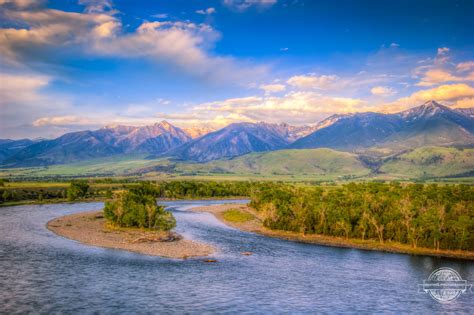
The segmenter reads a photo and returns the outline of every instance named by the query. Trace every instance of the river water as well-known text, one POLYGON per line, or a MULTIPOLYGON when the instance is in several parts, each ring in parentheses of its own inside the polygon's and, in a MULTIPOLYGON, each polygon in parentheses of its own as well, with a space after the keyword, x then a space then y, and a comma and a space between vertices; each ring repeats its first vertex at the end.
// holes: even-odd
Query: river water
POLYGON ((474 313, 474 293, 461 295, 456 301, 449 304, 440 304, 426 294, 418 293, 418 285, 434 270, 440 267, 451 267, 472 283, 474 279, 474 263, 460 260, 423 257, 327 247, 279 240, 239 231, 222 224, 210 214, 189 212, 190 207, 220 203, 219 201, 175 201, 163 203, 174 213, 177 220, 177 231, 187 237, 214 245, 220 250, 214 256, 218 263, 204 263, 201 259, 177 260, 148 256, 117 250, 93 247, 60 237, 46 229, 45 224, 55 217, 83 211, 101 210, 103 203, 87 203, 21 206, 0 208, 0 313, 149 313, 321 313, 381 313, 426 313, 441 312, 474 313), (251 256, 240 255, 244 251, 254 252, 251 256))

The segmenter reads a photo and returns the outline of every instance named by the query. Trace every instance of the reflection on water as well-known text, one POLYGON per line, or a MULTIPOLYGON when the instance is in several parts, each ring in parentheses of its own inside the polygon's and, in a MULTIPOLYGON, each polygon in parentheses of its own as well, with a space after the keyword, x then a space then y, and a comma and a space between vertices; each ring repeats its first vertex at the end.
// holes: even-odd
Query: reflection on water
POLYGON ((442 259, 327 247, 277 240, 239 231, 224 225, 209 214, 188 212, 189 207, 214 203, 219 201, 181 201, 164 203, 174 212, 178 222, 177 231, 187 237, 215 245, 220 250, 215 256, 219 263, 207 264, 198 259, 182 261, 142 255, 116 250, 86 246, 57 236, 45 228, 46 222, 58 216, 102 208, 102 203, 87 203, 23 206, 0 208, 0 312, 57 312, 80 313, 105 312, 109 313, 154 312, 194 313, 211 312, 265 313, 364 312, 410 312, 414 313, 449 312, 471 313, 474 308, 474 296, 465 294, 452 304, 438 304, 427 295, 417 293, 417 287, 434 269, 444 266, 457 270, 464 279, 474 281, 474 263, 458 260, 442 259), (253 256, 241 256, 242 251, 254 252, 253 256))

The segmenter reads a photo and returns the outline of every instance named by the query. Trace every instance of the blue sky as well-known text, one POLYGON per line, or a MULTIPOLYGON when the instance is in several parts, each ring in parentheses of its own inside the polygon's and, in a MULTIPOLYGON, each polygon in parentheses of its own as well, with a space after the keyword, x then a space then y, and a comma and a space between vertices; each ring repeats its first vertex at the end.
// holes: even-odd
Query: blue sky
POLYGON ((296 125, 313 124, 332 114, 365 111, 397 112, 433 99, 452 107, 474 107, 474 18, 474 1, 312 1, 306 0, 132 1, 89 0, 69 1, 0 0, 0 95, 1 117, 0 138, 53 137, 66 132, 117 124, 141 125, 153 123, 165 119, 181 127, 204 126, 218 128, 232 122, 249 121, 287 122, 296 125))

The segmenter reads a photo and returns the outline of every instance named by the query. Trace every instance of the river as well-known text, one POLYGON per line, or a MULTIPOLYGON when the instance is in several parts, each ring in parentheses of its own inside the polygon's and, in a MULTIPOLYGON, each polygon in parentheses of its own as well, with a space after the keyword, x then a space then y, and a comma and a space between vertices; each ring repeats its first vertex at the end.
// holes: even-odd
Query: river
MULTIPOLYGON (((174 214, 177 220, 177 232, 189 238, 212 244, 218 248, 217 263, 204 263, 202 259, 176 260, 142 255, 124 251, 87 246, 58 236, 46 229, 45 224, 53 218, 78 212, 102 209, 103 203, 89 203, 34 205, 0 208, 0 313, 124 313, 297 313, 378 313, 382 312, 421 313, 447 312, 474 313, 474 293, 461 295, 456 301, 448 304, 440 304, 426 294, 418 293, 418 285, 439 267, 450 267, 459 272, 464 279, 474 281, 474 263, 461 260, 415 256, 328 247, 278 240, 240 231, 226 226, 208 213, 187 212, 190 207, 221 203, 217 201, 176 201, 164 203, 174 214), (244 251, 253 252, 251 256, 240 255, 244 251)), ((241 199, 232 202, 246 202, 241 199)))

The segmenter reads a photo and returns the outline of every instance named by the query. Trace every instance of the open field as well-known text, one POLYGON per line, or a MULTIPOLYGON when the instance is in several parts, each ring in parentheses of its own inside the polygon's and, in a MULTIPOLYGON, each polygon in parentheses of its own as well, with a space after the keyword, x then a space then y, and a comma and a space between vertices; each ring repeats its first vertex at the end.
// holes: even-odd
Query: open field
POLYGON ((66 180, 76 177, 95 178, 112 177, 126 179, 167 180, 215 180, 219 181, 234 180, 266 180, 300 182, 304 181, 323 182, 337 182, 377 180, 389 181, 396 180, 406 181, 421 180, 429 182, 443 181, 458 183, 473 183, 472 174, 474 170, 474 149, 463 149, 439 147, 424 147, 407 152, 385 157, 373 156, 367 160, 367 156, 327 149, 284 150, 259 153, 252 153, 231 159, 199 163, 176 161, 164 158, 156 159, 146 159, 144 155, 87 160, 83 162, 42 167, 0 169, 0 177, 18 180, 25 179, 39 181, 43 179, 66 180))

